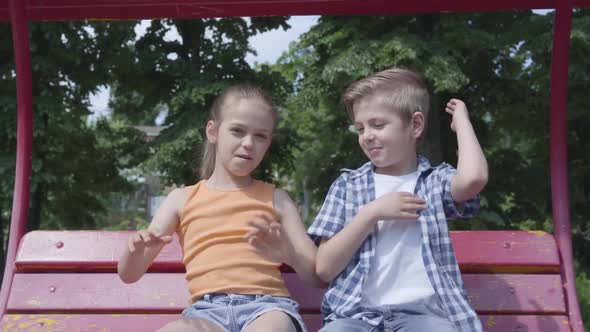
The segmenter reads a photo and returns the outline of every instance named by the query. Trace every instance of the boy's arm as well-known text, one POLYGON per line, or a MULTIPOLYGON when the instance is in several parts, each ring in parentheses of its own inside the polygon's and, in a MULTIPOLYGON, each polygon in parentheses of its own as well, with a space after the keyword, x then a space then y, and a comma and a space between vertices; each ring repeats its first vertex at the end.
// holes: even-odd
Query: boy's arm
POLYGON ((458 157, 457 172, 451 181, 451 194, 455 202, 460 203, 464 202, 476 196, 486 186, 488 179, 488 165, 469 118, 466 106, 461 100, 455 99, 451 99, 447 105, 446 111, 453 116, 451 127, 457 134, 458 148, 458 157))
POLYGON ((372 231, 376 221, 368 208, 362 208, 349 224, 331 238, 323 238, 318 249, 316 261, 316 272, 320 279, 326 282, 330 282, 336 278, 345 268, 349 263, 366 238, 372 231))
POLYGON ((179 215, 187 196, 185 188, 173 190, 166 198, 162 204, 158 209, 147 230, 140 231, 131 235, 118 262, 118 274, 121 280, 126 283, 133 283, 140 279, 165 245, 171 241, 171 236, 176 229, 179 222, 179 215))
POLYGON ((316 267, 316 271, 322 280, 328 282, 332 280, 344 270, 367 237, 374 229, 375 225, 378 220, 404 220, 408 222, 416 222, 418 216, 418 212, 426 208, 426 202, 422 199, 410 193, 404 192, 392 192, 384 195, 362 207, 349 224, 346 224, 342 230, 329 239, 324 238, 319 246, 316 267))
POLYGON ((360 247, 367 236, 373 229, 374 223, 369 215, 370 209, 362 208, 352 220, 347 225, 346 214, 346 190, 348 179, 348 174, 344 173, 332 184, 327 194, 324 202, 315 220, 308 230, 308 233, 316 242, 321 239, 317 253, 315 270, 319 278, 325 282, 330 282, 343 271, 350 262, 356 252, 360 247))

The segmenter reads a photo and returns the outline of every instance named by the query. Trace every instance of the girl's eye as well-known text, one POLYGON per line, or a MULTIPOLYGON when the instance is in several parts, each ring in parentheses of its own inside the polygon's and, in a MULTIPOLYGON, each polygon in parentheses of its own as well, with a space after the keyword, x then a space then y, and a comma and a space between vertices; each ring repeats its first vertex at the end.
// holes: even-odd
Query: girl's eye
POLYGON ((378 129, 380 129, 384 127, 385 125, 386 124, 378 123, 380 124, 375 124, 374 127, 378 129))
POLYGON ((240 128, 234 127, 236 128, 231 128, 230 131, 236 133, 241 133, 244 131, 240 128))
POLYGON ((362 133, 364 130, 364 128, 356 128, 356 130, 358 133, 362 133))
POLYGON ((258 134, 255 136, 262 139, 266 139, 268 138, 267 135, 263 134, 258 134))

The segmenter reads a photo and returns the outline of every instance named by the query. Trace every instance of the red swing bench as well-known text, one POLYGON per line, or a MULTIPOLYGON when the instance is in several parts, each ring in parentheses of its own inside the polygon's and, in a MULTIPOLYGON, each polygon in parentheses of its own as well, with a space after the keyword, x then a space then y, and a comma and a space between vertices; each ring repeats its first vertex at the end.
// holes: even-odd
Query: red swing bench
MULTIPOLYGON (((7 311, 0 325, 0 330, 11 331, 15 329, 29 331, 47 330, 54 331, 117 331, 134 327, 139 331, 154 330, 175 319, 187 304, 188 288, 185 280, 180 248, 177 241, 166 247, 145 276, 136 283, 127 285, 120 281, 116 272, 117 258, 131 232, 125 231, 36 231, 26 234, 22 240, 15 262, 16 271, 9 296, 7 311)), ((570 331, 570 327, 560 269, 557 245, 552 235, 542 232, 485 231, 453 232, 452 238, 463 273, 464 282, 471 302, 478 312, 486 331, 502 332, 509 331, 542 331, 561 332, 570 331)), ((292 296, 301 304, 301 311, 311 332, 317 331, 321 325, 320 304, 324 290, 307 287, 288 267, 283 267, 284 276, 292 296)))
MULTIPOLYGON (((485 331, 544 332, 583 332, 583 327, 575 287, 570 231, 567 173, 566 133, 567 73, 572 7, 590 7, 590 0, 564 1, 524 0, 477 2, 458 0, 399 2, 380 0, 357 1, 303 0, 284 2, 277 0, 261 0, 244 2, 183 0, 174 3, 162 1, 103 0, 93 3, 76 0, 54 0, 38 1, 0 0, 0 21, 10 21, 12 25, 18 89, 18 132, 16 176, 13 206, 5 273, 0 294, 0 331, 143 331, 154 330, 175 319, 187 304, 188 294, 180 248, 177 241, 166 247, 143 278, 135 284, 126 285, 117 278, 116 267, 119 253, 129 235, 128 231, 35 231, 25 234, 31 169, 32 121, 31 71, 27 21, 70 20, 91 18, 112 19, 132 19, 166 17, 191 18, 218 16, 302 15, 317 14, 333 15, 449 11, 482 11, 539 8, 556 8, 553 57, 551 107, 551 178, 555 233, 515 231, 483 231, 453 232, 452 238, 470 301, 480 315, 485 331)), ((320 306, 323 290, 305 286, 288 267, 283 267, 283 273, 291 294, 301 304, 301 311, 311 331, 317 331, 321 325, 320 306)))

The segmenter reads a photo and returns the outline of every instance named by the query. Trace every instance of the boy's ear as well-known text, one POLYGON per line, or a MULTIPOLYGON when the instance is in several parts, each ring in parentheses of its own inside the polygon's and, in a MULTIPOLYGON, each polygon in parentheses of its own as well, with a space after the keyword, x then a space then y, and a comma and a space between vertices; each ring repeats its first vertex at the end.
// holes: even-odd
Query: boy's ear
POLYGON ((412 115, 410 122, 412 136, 416 139, 420 138, 424 130, 425 125, 425 121, 424 114, 420 112, 417 112, 412 115))
POLYGON ((206 126, 206 135, 207 139, 210 143, 215 144, 217 140, 217 136, 218 132, 217 127, 214 121, 213 120, 209 120, 206 126))

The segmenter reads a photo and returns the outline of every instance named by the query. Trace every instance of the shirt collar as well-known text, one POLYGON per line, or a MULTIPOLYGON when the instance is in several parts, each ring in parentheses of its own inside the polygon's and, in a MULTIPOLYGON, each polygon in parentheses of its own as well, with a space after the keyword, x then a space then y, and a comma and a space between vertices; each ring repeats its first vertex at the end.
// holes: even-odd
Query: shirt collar
MULTIPOLYGON (((375 168, 374 164, 370 161, 369 161, 356 170, 342 169, 344 171, 348 171, 351 179, 357 178, 366 174, 372 175, 375 168)), ((428 159, 421 155, 417 155, 417 170, 419 175, 432 169, 432 167, 428 159)))

